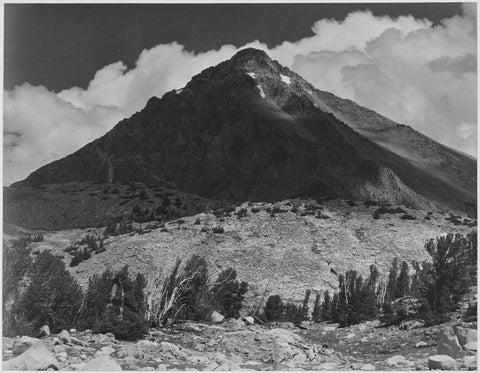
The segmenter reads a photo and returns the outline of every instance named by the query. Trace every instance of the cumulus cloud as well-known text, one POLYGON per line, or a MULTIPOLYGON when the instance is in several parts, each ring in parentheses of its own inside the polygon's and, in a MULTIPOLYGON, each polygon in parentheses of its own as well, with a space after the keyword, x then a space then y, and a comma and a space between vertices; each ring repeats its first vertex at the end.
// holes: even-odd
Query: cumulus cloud
MULTIPOLYGON (((454 16, 435 26, 429 21, 406 16, 393 19, 389 17, 376 17, 368 11, 350 13, 344 20, 321 19, 311 27, 314 35, 295 42, 285 42, 271 49, 260 41, 254 41, 246 45, 262 49, 279 61, 304 77, 319 89, 326 90, 370 108, 398 122, 406 124, 447 145, 476 156, 477 144, 477 113, 476 4, 465 4, 463 16, 454 16)), ((96 73, 86 89, 75 87, 56 93, 44 88, 24 84, 4 93, 4 185, 21 179, 40 166, 68 154, 112 128, 116 122, 142 108, 151 96, 161 96, 167 91, 182 87, 196 74, 208 67, 229 58, 240 49, 230 45, 223 46, 219 49, 197 54, 185 50, 183 46, 175 42, 156 46, 141 53, 134 67, 130 70, 120 61, 105 66, 96 73)))

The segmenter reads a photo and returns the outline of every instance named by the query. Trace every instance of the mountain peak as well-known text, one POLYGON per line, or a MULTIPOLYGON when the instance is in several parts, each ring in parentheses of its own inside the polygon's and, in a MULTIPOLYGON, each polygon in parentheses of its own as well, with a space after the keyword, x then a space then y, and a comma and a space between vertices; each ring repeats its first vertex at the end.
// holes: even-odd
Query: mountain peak
POLYGON ((265 51, 259 49, 253 48, 249 47, 251 48, 246 48, 241 50, 235 54, 232 58, 232 60, 235 60, 247 58, 260 58, 258 57, 265 59, 270 60, 270 58, 265 51))

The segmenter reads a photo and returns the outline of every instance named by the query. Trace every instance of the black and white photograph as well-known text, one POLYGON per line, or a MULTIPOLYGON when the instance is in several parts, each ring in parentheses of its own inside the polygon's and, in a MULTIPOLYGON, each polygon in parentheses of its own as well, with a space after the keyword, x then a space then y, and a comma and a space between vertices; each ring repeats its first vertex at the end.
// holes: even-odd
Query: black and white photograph
POLYGON ((2 1, 3 44, 2 261, 2 371, 244 371, 477 371, 477 261, 478 39, 477 2, 189 2, 103 3, 2 1))

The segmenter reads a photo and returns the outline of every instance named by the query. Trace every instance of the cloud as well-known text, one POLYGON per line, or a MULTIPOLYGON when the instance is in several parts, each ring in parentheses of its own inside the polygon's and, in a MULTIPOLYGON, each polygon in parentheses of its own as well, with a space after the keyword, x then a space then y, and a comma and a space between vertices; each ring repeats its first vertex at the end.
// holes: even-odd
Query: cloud
MULTIPOLYGON (((463 5, 464 15, 452 17, 435 26, 429 21, 406 16, 393 19, 389 17, 377 17, 368 11, 350 13, 344 20, 321 19, 312 26, 313 36, 293 42, 285 42, 271 49, 259 40, 245 45, 262 49, 280 62, 300 74, 318 88, 355 101, 401 123, 405 123, 447 145, 476 156, 477 140, 477 117, 476 4, 463 5)), ((45 88, 24 84, 4 93, 4 185, 21 179, 40 166, 69 154, 109 130, 121 119, 141 109, 152 95, 161 97, 167 91, 182 87, 197 73, 230 57, 240 49, 228 44, 219 49, 197 54, 185 50, 182 45, 174 42, 143 50, 133 68, 128 70, 123 62, 118 61, 101 68, 92 79, 86 89, 75 87, 56 93, 45 88)))

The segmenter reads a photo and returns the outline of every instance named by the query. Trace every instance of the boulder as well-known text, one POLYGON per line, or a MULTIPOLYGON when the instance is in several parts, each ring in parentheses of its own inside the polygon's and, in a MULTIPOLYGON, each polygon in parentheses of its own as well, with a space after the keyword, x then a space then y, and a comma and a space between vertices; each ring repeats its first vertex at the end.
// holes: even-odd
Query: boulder
POLYGON ((255 319, 251 316, 246 316, 248 317, 244 317, 243 320, 247 325, 254 325, 255 323, 255 319))
POLYGON ((240 371, 241 369, 241 367, 237 364, 233 362, 229 361, 226 361, 218 366, 213 370, 218 371, 240 371))
POLYGON ((461 345, 460 345, 457 337, 454 332, 453 328, 449 326, 443 328, 438 332, 437 339, 437 351, 438 355, 447 355, 455 359, 463 357, 465 354, 462 349, 461 345))
POLYGON ((374 365, 370 364, 366 364, 362 366, 361 370, 366 371, 375 371, 376 369, 374 365))
POLYGON ((456 336, 460 345, 468 349, 473 349, 471 348, 466 347, 467 345, 470 347, 475 346, 474 350, 476 350, 477 340, 477 330, 475 329, 461 327, 456 325, 453 329, 456 336))
POLYGON ((103 347, 95 353, 95 356, 106 355, 108 356, 109 355, 116 351, 115 350, 111 345, 108 345, 103 347))
POLYGON ((26 336, 22 336, 14 341, 13 344, 12 349, 12 353, 15 355, 19 355, 23 353, 29 349, 33 345, 39 342, 40 341, 39 339, 26 336))
POLYGON ((63 343, 68 344, 66 343, 71 343, 71 337, 68 331, 64 330, 62 330, 58 335, 58 336, 63 343))
POLYGON ((423 341, 420 341, 415 344, 415 348, 421 348, 428 347, 428 343, 423 341))
POLYGON ((44 346, 42 342, 38 342, 33 344, 30 348, 20 355, 10 360, 3 362, 3 370, 13 371, 14 370, 28 370, 28 371, 52 369, 57 370, 59 369, 59 363, 52 353, 44 346))
POLYGON ((73 328, 72 327, 69 331, 70 334, 73 334, 77 332, 77 330, 73 328))
POLYGON ((466 356, 465 358, 464 356, 463 362, 465 366, 466 369, 471 370, 477 370, 477 356, 466 356))
POLYGON ((82 346, 82 347, 87 345, 87 343, 77 338, 73 337, 71 337, 71 343, 75 345, 82 346))
POLYGON ((219 313, 216 311, 215 311, 211 314, 210 321, 215 324, 222 323, 224 320, 224 316, 219 313))
POLYGON ((391 367, 395 367, 401 365, 406 364, 407 361, 406 360, 405 356, 401 355, 396 355, 387 359, 386 362, 387 366, 391 367))
POLYGON ((106 355, 100 355, 91 360, 85 364, 81 370, 86 371, 121 371, 122 369, 120 365, 116 361, 110 357, 106 355))
POLYGON ((137 347, 141 349, 149 349, 158 348, 158 343, 153 341, 147 340, 141 340, 137 342, 137 347))
POLYGON ((457 366, 455 360, 451 357, 447 355, 435 355, 428 358, 428 368, 430 369, 451 370, 457 370, 457 366))
POLYGON ((335 363, 322 363, 315 367, 315 370, 324 371, 333 371, 337 370, 337 366, 339 366, 335 363))
POLYGON ((223 322, 222 326, 230 330, 231 331, 238 331, 244 328, 244 323, 241 321, 234 318, 230 318, 223 322))
POLYGON ((160 345, 160 351, 161 349, 162 353, 166 353, 171 355, 175 357, 182 357, 185 355, 184 354, 177 345, 167 342, 161 342, 160 345))
POLYGON ((50 334, 50 329, 48 325, 46 325, 42 326, 39 330, 39 336, 42 337, 49 336, 50 334))

